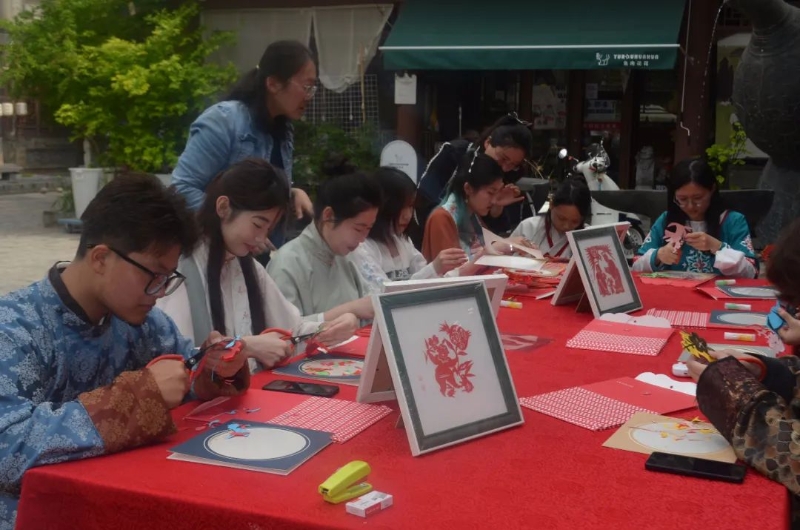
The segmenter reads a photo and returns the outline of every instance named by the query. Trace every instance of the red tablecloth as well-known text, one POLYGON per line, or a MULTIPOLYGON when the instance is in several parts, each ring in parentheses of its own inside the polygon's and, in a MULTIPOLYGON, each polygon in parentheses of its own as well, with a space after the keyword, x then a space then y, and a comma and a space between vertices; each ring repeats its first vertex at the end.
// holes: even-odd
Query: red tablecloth
MULTIPOLYGON (((163 530, 313 528, 543 528, 670 528, 779 529, 788 526, 788 497, 783 487, 750 470, 742 486, 645 471, 644 455, 601 447, 614 430, 592 432, 524 408, 524 426, 416 458, 411 456, 405 431, 395 428, 396 414, 392 414, 347 443, 330 446, 288 476, 282 476, 166 460, 168 448, 197 433, 192 429, 182 431, 166 443, 112 456, 32 469, 25 474, 17 528, 21 530, 93 529, 114 530, 149 528, 163 530), (327 505, 316 492, 318 485, 338 467, 356 458, 368 462, 373 469, 369 479, 377 490, 393 494, 395 506, 364 519, 346 513, 343 505, 327 505)), ((668 373, 681 350, 677 333, 657 358, 567 349, 564 342, 590 321, 591 315, 574 313, 574 306, 553 308, 548 300, 524 299, 524 309, 502 309, 498 320, 504 332, 538 334, 555 341, 532 352, 507 354, 519 397, 650 371, 668 373)), ((710 311, 724 306, 697 292, 679 288, 638 284, 646 308, 710 311)), ((721 341, 722 330, 708 330, 703 334, 711 341, 721 341)), ((338 397, 354 400, 355 387, 343 387, 338 397)), ((771 302, 753 301, 753 310, 767 310, 771 302)), ((259 389, 270 375, 256 377, 252 388, 259 389)), ((698 413, 696 409, 681 415, 690 418, 698 413)))

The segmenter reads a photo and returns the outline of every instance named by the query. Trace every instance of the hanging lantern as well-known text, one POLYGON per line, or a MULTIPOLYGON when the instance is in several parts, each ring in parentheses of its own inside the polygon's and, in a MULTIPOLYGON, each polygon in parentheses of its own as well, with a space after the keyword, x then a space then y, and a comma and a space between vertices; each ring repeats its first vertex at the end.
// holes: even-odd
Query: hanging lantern
POLYGON ((7 103, 2 103, 2 108, 3 116, 13 116, 14 114, 14 104, 9 102, 5 102, 7 103))

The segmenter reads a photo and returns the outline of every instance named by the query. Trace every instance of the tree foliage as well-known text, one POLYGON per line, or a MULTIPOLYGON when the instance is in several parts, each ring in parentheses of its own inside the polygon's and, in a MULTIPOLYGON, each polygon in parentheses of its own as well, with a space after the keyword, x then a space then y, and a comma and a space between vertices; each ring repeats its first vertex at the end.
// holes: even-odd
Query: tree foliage
POLYGON ((217 33, 204 37, 202 28, 194 27, 200 6, 195 2, 188 2, 173 10, 151 8, 154 3, 145 5, 145 14, 122 16, 120 8, 129 4, 118 0, 45 0, 38 11, 23 15, 8 25, 10 42, 4 51, 8 68, 0 77, 18 97, 38 98, 46 107, 53 110, 56 121, 70 128, 76 138, 88 138, 95 146, 104 145, 99 162, 139 171, 160 172, 172 167, 184 146, 190 123, 208 104, 212 97, 234 80, 236 73, 232 65, 223 67, 208 63, 207 57, 233 37, 228 33, 217 33), (85 13, 89 20, 80 20, 85 13))

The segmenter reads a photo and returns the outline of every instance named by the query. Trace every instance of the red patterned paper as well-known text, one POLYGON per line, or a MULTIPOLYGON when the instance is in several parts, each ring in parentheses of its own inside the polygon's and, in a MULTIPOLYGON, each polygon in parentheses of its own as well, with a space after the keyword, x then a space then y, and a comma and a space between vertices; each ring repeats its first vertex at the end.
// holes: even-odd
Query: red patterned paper
POLYGON ((328 398, 312 397, 284 413, 271 419, 267 422, 285 426, 312 429, 331 433, 333 442, 343 443, 352 438, 390 413, 391 408, 381 405, 372 405, 328 398))
POLYGON ((525 407, 561 420, 595 431, 621 426, 637 412, 648 412, 655 415, 655 412, 595 393, 580 387, 574 387, 535 396, 520 399, 520 404, 525 407))
POLYGON ((660 328, 623 323, 599 319, 595 319, 575 336, 567 342, 567 347, 580 349, 604 351, 629 354, 651 356, 657 355, 666 344, 673 332, 673 328, 660 328))
POLYGON ((674 327, 684 328, 688 327, 701 328, 707 328, 711 314, 702 312, 677 311, 650 309, 646 314, 657 317, 666 318, 670 323, 674 327))

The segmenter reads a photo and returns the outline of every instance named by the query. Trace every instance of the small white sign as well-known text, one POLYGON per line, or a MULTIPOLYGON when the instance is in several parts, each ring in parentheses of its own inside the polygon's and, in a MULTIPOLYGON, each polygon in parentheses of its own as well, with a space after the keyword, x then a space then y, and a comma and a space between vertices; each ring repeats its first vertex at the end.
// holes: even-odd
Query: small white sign
POLYGON ((405 173, 417 184, 417 173, 418 169, 417 164, 417 155, 413 147, 405 141, 399 140, 395 140, 387 144, 382 150, 379 165, 393 167, 405 173))
POLYGON ((395 104, 400 105, 416 105, 417 80, 417 76, 405 74, 403 76, 395 75, 395 104))
POLYGON ((598 91, 599 91, 597 83, 586 83, 586 89, 585 98, 588 100, 594 100, 598 98, 598 91))

